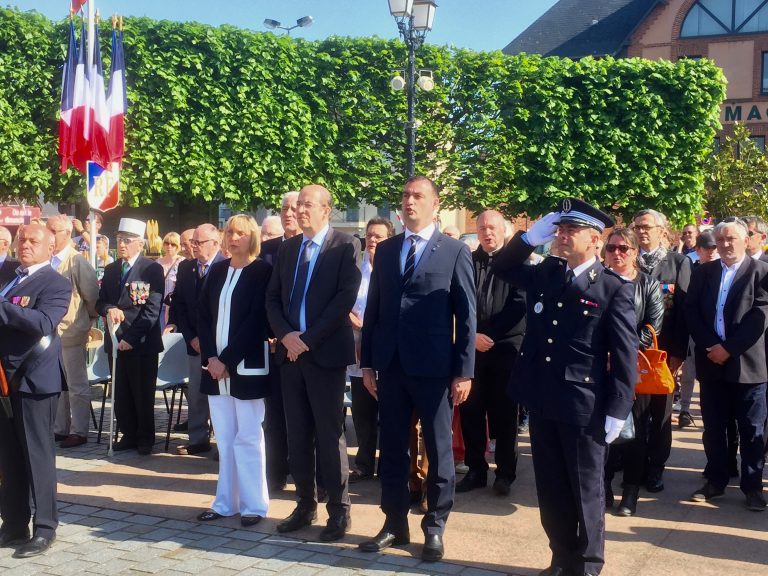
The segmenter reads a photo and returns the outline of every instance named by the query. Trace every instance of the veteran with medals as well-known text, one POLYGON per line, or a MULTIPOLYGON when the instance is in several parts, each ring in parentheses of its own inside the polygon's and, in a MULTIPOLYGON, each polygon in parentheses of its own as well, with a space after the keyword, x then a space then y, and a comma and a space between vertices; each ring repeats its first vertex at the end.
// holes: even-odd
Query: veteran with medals
POLYGON ((146 224, 136 219, 121 218, 117 235, 118 260, 106 266, 96 307, 100 315, 109 317, 114 325, 118 325, 117 333, 118 349, 114 352, 110 338, 105 338, 105 347, 108 355, 117 354, 115 381, 115 413, 122 438, 114 446, 115 451, 135 449, 142 455, 150 454, 155 440, 154 399, 158 365, 158 354, 163 348, 159 318, 164 290, 164 273, 161 265, 142 255, 146 224))
POLYGON ((599 575, 604 563, 604 493, 603 470, 606 446, 617 438, 631 410, 637 376, 636 369, 638 342, 635 328, 634 286, 603 266, 595 255, 595 248, 605 228, 615 224, 608 215, 578 199, 563 199, 556 211, 536 222, 527 233, 517 233, 494 260, 494 274, 526 288, 528 306, 527 329, 509 386, 511 397, 529 408, 531 444, 541 521, 549 540, 552 556, 551 565, 541 572, 541 576, 599 575), (549 256, 539 266, 525 266, 526 260, 536 247, 552 240, 560 257, 549 256))

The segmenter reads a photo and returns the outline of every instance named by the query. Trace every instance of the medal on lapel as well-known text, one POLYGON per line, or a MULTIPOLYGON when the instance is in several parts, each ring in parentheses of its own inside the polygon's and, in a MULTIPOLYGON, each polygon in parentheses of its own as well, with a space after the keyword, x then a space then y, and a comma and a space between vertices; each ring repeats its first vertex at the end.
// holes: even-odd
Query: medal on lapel
POLYGON ((129 287, 131 299, 133 305, 141 305, 145 304, 149 296, 150 286, 147 282, 135 281, 130 283, 129 287))
POLYGON ((30 301, 30 297, 28 296, 22 296, 19 303, 21 307, 26 307, 28 306, 30 301))
POLYGON ((595 269, 591 269, 588 275, 588 276, 591 283, 593 283, 595 282, 597 277, 597 273, 595 269))

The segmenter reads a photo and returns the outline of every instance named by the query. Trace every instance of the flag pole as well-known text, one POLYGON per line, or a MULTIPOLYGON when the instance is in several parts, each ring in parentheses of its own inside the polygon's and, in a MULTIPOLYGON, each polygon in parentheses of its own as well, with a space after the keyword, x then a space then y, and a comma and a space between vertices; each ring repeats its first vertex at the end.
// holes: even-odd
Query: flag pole
MULTIPOLYGON (((88 8, 88 44, 87 61, 88 71, 92 70, 94 55, 94 43, 99 40, 95 36, 95 19, 96 9, 95 4, 96 0, 88 0, 87 4, 88 8)), ((89 210, 90 229, 89 250, 89 260, 94 269, 96 269, 96 241, 97 237, 96 230, 96 218, 93 210, 89 210)), ((88 183, 86 178, 86 198, 88 193, 88 183)))

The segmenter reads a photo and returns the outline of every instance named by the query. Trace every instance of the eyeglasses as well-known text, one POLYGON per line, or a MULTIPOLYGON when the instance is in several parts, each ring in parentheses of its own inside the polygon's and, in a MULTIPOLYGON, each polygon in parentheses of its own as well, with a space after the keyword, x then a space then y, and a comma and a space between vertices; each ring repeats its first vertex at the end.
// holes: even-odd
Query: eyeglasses
POLYGON ((327 204, 315 204, 310 202, 298 201, 297 201, 296 205, 297 209, 303 207, 308 210, 311 210, 316 207, 320 207, 323 208, 327 206, 327 204))
POLYGON ((190 242, 191 246, 196 247, 198 247, 205 243, 215 241, 215 239, 208 239, 204 240, 200 240, 202 241, 195 240, 191 240, 190 242))
POLYGON ((166 241, 162 243, 164 244, 162 245, 167 246, 172 246, 179 247, 179 245, 174 243, 170 241, 166 241))
POLYGON ((636 224, 631 227, 635 230, 646 232, 658 227, 660 226, 655 225, 648 225, 642 224, 638 225, 636 224))
POLYGON ((606 252, 611 253, 618 251, 624 254, 628 253, 632 248, 628 245, 624 244, 619 245, 615 244, 606 244, 605 247, 606 252))
POLYGON ((140 239, 141 238, 133 237, 123 237, 119 236, 115 239, 118 244, 122 244, 126 245, 140 239))

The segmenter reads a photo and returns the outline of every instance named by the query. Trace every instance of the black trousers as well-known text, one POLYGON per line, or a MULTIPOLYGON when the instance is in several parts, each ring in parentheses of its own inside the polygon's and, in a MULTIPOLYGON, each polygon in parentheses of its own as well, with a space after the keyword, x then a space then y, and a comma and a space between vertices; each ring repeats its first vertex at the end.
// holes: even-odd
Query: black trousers
POLYGON ((155 440, 154 401, 158 369, 158 354, 142 354, 121 352, 117 355, 115 385, 115 413, 118 429, 122 433, 124 441, 137 444, 141 446, 152 446, 155 440))
POLYGON ((285 362, 281 367, 281 376, 286 419, 290 470, 296 486, 298 506, 303 509, 315 509, 317 505, 315 488, 316 466, 319 470, 323 485, 328 495, 327 509, 330 517, 335 518, 349 513, 350 501, 348 490, 349 467, 344 432, 344 413, 343 409, 346 367, 328 369, 319 366, 310 359, 308 354, 302 354, 296 362, 285 362))
POLYGON ((511 481, 515 481, 518 455, 517 446, 518 405, 505 393, 517 352, 513 349, 503 355, 493 354, 493 350, 476 355, 475 377, 467 401, 459 406, 462 432, 465 446, 464 463, 473 471, 484 473, 489 467, 485 459, 485 454, 488 436, 486 432, 486 415, 488 422, 488 426, 496 440, 495 460, 497 477, 505 477, 511 481))
POLYGON ((58 525, 57 497, 56 454, 53 430, 59 394, 36 395, 23 393, 12 394, 13 419, 9 420, 4 411, 0 409, 0 471, 3 479, 0 488, 0 512, 4 527, 10 531, 23 531, 27 526, 34 510, 33 535, 51 539, 58 525))
POLYGON ((672 426, 671 419, 673 403, 673 393, 664 395, 650 395, 648 413, 650 418, 648 422, 647 467, 648 474, 655 473, 662 473, 671 452, 672 438, 672 426))
POLYGON ((288 450, 287 431, 280 373, 280 368, 275 365, 270 355, 270 383, 271 395, 265 398, 265 423, 266 473, 268 484, 284 484, 289 473, 288 460, 288 450))
POLYGON ((363 384, 363 377, 350 376, 351 386, 352 417, 358 444, 358 449, 355 459, 355 465, 360 474, 371 475, 376 474, 375 460, 378 438, 378 402, 368 391, 363 384))
POLYGON ((453 505, 455 486, 455 473, 452 449, 452 405, 449 397, 451 378, 429 378, 408 376, 396 358, 388 370, 379 372, 378 388, 380 432, 380 457, 379 474, 381 482, 381 503, 388 527, 398 530, 407 525, 407 516, 410 506, 409 478, 410 470, 410 456, 409 451, 413 410, 419 418, 429 464, 427 476, 427 499, 428 511, 421 522, 425 534, 443 534, 448 517, 453 505))
POLYGON ((766 384, 738 384, 719 381, 700 381, 701 408, 704 427, 703 440, 707 460, 706 477, 716 488, 726 488, 729 478, 729 450, 726 431, 732 412, 735 413, 739 434, 741 461, 741 473, 740 486, 743 492, 762 490, 762 484, 764 440, 763 435, 767 411, 766 404, 766 384))
POLYGON ((605 456, 604 432, 545 419, 535 413, 530 413, 530 432, 533 462, 542 525, 548 537, 552 554, 552 564, 578 574, 589 573, 598 574, 604 564, 604 484, 603 475, 605 456))
MULTIPOLYGON (((632 412, 635 428, 635 439, 625 444, 613 445, 609 447, 611 456, 607 461, 614 462, 615 455, 618 455, 623 466, 623 480, 625 485, 640 485, 645 482, 647 474, 651 424, 652 420, 652 407, 653 399, 658 395, 638 394, 633 404, 632 412)), ((662 395, 665 398, 672 395, 662 395)), ((612 478, 612 474, 607 478, 612 478)))

